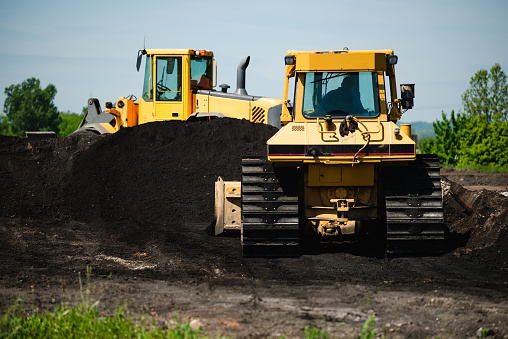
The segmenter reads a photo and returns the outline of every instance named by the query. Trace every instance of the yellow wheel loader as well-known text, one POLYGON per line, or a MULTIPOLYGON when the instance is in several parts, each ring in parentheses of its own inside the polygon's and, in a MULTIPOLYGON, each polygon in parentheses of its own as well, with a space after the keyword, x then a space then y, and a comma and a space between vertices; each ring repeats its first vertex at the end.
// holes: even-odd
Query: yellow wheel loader
POLYGON ((138 52, 136 68, 139 72, 143 56, 146 56, 146 62, 143 89, 143 94, 139 100, 133 95, 126 97, 121 97, 114 103, 107 101, 103 112, 98 100, 94 98, 88 99, 88 110, 76 133, 91 132, 99 134, 114 133, 124 127, 130 127, 149 122, 171 120, 208 120, 221 117, 228 117, 249 120, 253 122, 269 124, 281 128, 281 122, 280 118, 282 107, 282 99, 268 98, 248 95, 245 86, 245 71, 250 61, 250 56, 243 59, 237 69, 237 90, 233 93, 227 93, 229 86, 225 84, 220 85, 221 90, 217 91, 213 89, 216 85, 216 75, 217 65, 214 59, 212 51, 205 50, 179 49, 143 49, 138 52))
POLYGON ((302 241, 313 239, 342 239, 363 233, 371 234, 387 253, 440 253, 444 247, 444 226, 439 164, 437 156, 416 154, 416 145, 412 138, 410 125, 395 125, 403 112, 413 106, 414 84, 400 85, 402 98, 398 98, 394 67, 398 60, 392 50, 354 51, 346 50, 335 51, 302 52, 290 50, 285 57, 285 84, 281 120, 285 125, 267 143, 268 158, 243 157, 241 182, 225 182, 221 179, 216 183, 215 234, 232 229, 240 229, 242 249, 245 256, 296 256, 300 254, 302 241), (288 105, 289 89, 293 89, 294 105, 288 105))

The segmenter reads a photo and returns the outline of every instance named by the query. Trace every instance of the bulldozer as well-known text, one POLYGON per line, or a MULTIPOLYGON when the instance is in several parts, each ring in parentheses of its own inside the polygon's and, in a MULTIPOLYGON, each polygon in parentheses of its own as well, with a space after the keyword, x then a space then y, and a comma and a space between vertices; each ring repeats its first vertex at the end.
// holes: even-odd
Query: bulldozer
POLYGON ((399 58, 390 50, 354 51, 346 49, 335 51, 288 51, 285 57, 285 79, 281 121, 285 125, 267 143, 267 157, 243 156, 241 182, 225 181, 220 177, 215 184, 215 234, 237 230, 241 232, 242 255, 260 257, 300 256, 303 245, 363 237, 373 239, 383 254, 406 255, 410 254, 425 255, 443 252, 445 232, 439 162, 435 155, 417 154, 416 147, 410 124, 396 125, 403 113, 414 106, 414 84, 400 84, 400 99, 394 70, 399 58), (288 99, 293 94, 293 105, 288 99))
POLYGON ((95 98, 89 98, 87 111, 81 123, 75 133, 85 133, 89 132, 99 134, 115 133, 122 128, 134 126, 150 122, 173 120, 208 120, 224 117, 246 119, 252 122, 268 124, 281 128, 280 118, 283 100, 279 99, 248 95, 245 86, 245 73, 250 61, 250 57, 244 58, 237 67, 237 90, 233 93, 228 93, 229 85, 225 84, 220 85, 220 91, 213 90, 217 85, 217 64, 212 51, 206 50, 180 49, 143 49, 138 52, 136 67, 139 73, 143 57, 146 57, 143 90, 143 94, 139 100, 133 95, 118 98, 116 102, 106 102, 103 112, 99 100, 95 98))

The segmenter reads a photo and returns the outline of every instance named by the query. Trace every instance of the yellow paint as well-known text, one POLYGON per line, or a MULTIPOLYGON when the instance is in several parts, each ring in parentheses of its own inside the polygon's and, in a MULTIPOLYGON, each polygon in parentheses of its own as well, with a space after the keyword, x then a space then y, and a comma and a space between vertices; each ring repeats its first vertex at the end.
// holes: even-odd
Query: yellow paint
POLYGON ((407 136, 411 138, 411 124, 401 124, 400 127, 401 132, 407 136))
MULTIPOLYGON (((156 94, 152 94, 153 99, 147 100, 142 97, 137 101, 122 97, 117 100, 116 108, 106 111, 116 116, 116 125, 106 128, 114 133, 122 127, 130 127, 150 122, 172 120, 187 120, 191 114, 198 112, 212 113, 221 116, 248 120, 261 123, 268 123, 268 111, 273 107, 282 104, 282 100, 274 98, 232 97, 225 98, 213 95, 215 91, 211 90, 212 95, 199 93, 191 89, 191 57, 198 55, 211 57, 213 66, 213 52, 206 50, 182 49, 146 49, 144 53, 152 59, 148 71, 150 75, 149 79, 153 92, 157 87, 157 60, 168 56, 181 58, 181 88, 170 88, 159 92, 173 94, 177 93, 181 96, 180 100, 168 101, 158 100, 156 94), (122 108, 117 104, 121 101, 125 104, 122 108)), ((211 75, 211 83, 216 84, 217 63, 215 63, 215 74, 211 75)))
POLYGON ((347 165, 334 165, 308 164, 308 186, 370 186, 374 185, 374 164, 361 164, 353 166, 347 165))

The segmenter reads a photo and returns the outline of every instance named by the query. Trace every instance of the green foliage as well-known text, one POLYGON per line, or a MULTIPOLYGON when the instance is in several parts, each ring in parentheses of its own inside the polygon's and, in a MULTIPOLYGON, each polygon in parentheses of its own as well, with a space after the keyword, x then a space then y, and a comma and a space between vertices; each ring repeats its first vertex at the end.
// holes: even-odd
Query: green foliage
POLYGON ((47 311, 43 313, 24 317, 15 313, 20 313, 20 309, 15 304, 0 320, 0 337, 5 338, 190 338, 201 338, 201 331, 195 330, 187 323, 179 323, 175 318, 175 324, 171 330, 165 330, 156 326, 155 322, 148 323, 142 318, 140 322, 135 322, 124 308, 119 307, 111 317, 102 317, 96 308, 83 305, 69 308, 64 306, 58 307, 52 312, 47 311))
POLYGON ((463 95, 464 112, 456 114, 452 109, 450 119, 443 111, 441 120, 433 123, 435 138, 421 140, 419 147, 421 153, 432 153, 437 154, 442 165, 463 168, 480 167, 498 171, 508 168, 508 86, 506 76, 497 63, 489 72, 480 69, 471 79, 471 86, 463 95))
POLYGON ((65 137, 72 133, 77 129, 83 118, 84 114, 79 115, 68 111, 66 112, 60 112, 59 114, 61 121, 58 127, 59 128, 58 137, 65 137))
POLYGON ((327 334, 325 330, 322 330, 318 328, 314 327, 309 328, 307 325, 304 329, 303 335, 305 339, 327 339, 327 334))
POLYGON ((499 64, 495 64, 489 72, 486 70, 480 70, 471 78, 470 87, 462 96, 464 112, 469 115, 478 116, 484 116, 489 124, 495 120, 508 120, 508 90, 507 77, 501 68, 499 64))
POLYGON ((375 315, 373 314, 367 318, 365 322, 362 326, 361 329, 360 334, 357 339, 374 339, 376 336, 377 328, 373 328, 375 324, 375 315))
POLYGON ((466 168, 477 166, 487 167, 493 169, 500 170, 508 166, 508 121, 499 121, 495 120, 488 125, 485 115, 477 116, 468 115, 459 113, 456 117, 452 110, 450 120, 443 112, 442 121, 434 121, 434 129, 437 136, 433 139, 428 139, 424 140, 420 143, 419 148, 422 153, 430 153, 437 154, 442 165, 466 168))
POLYGON ((24 136, 25 131, 54 131, 58 134, 60 119, 56 106, 52 103, 57 92, 56 87, 50 83, 44 90, 40 86, 40 81, 35 78, 30 78, 17 85, 12 85, 6 88, 4 92, 6 96, 3 111, 5 116, 1 117, 0 126, 2 134, 18 136, 24 136))
POLYGON ((193 329, 188 322, 179 322, 176 316, 172 319, 170 329, 164 329, 156 325, 155 320, 147 321, 145 317, 134 319, 124 306, 117 307, 112 316, 102 316, 98 310, 99 301, 92 298, 95 289, 91 281, 91 268, 86 266, 86 279, 84 284, 79 273, 80 301, 80 306, 69 307, 64 305, 55 307, 52 312, 48 311, 40 313, 33 307, 34 291, 32 286, 32 311, 30 316, 23 316, 23 298, 19 298, 17 302, 7 310, 5 314, 0 317, 0 338, 83 338, 153 338, 186 339, 203 338, 202 331, 193 329))

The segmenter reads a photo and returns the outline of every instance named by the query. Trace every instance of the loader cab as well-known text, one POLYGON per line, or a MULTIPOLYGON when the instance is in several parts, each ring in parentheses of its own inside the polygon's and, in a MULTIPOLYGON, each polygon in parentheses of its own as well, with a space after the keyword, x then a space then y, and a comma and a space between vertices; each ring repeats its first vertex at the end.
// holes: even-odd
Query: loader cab
POLYGON ((192 112, 192 91, 199 89, 212 89, 213 83, 213 52, 204 50, 143 50, 138 59, 138 68, 140 64, 140 57, 146 53, 145 71, 142 97, 139 101, 139 123, 167 120, 186 120, 192 112))

